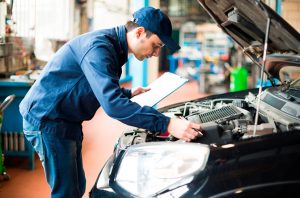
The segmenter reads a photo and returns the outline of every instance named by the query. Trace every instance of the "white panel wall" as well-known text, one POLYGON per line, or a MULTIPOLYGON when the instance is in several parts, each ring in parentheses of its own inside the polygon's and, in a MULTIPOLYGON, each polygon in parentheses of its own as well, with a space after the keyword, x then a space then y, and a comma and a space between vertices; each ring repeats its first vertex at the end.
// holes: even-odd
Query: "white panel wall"
POLYGON ((12 18, 15 23, 14 29, 17 36, 26 37, 34 37, 37 35, 45 38, 59 40, 67 40, 73 37, 77 34, 76 29, 77 24, 78 26, 78 20, 75 20, 75 0, 15 0, 13 6, 13 14, 12 18))
POLYGON ((94 30, 99 29, 108 28, 120 25, 124 25, 130 18, 130 16, 128 13, 128 1, 126 0, 115 0, 111 1, 107 0, 95 0, 94 5, 94 21, 93 26, 94 30))

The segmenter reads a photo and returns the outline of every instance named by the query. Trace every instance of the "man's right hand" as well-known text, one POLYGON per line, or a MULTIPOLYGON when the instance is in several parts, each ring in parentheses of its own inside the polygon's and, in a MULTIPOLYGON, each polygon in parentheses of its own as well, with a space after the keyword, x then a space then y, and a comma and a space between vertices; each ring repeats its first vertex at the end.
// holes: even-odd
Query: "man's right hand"
POLYGON ((177 138, 188 142, 198 137, 203 135, 201 132, 201 125, 199 124, 193 123, 187 120, 175 118, 171 118, 167 129, 170 134, 177 138))

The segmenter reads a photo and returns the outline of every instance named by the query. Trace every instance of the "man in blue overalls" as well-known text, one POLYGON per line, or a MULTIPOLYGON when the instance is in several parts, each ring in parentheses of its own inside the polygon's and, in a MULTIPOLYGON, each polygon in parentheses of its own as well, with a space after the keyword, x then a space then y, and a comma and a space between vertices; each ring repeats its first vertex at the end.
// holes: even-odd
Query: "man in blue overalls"
POLYGON ((172 27, 169 18, 158 9, 146 7, 134 12, 134 21, 118 27, 87 33, 77 37, 65 44, 47 64, 40 78, 36 81, 20 104, 20 111, 23 117, 24 134, 34 147, 39 156, 44 168, 48 184, 51 188, 51 197, 82 197, 85 191, 86 182, 82 162, 82 122, 93 117, 100 105, 109 116, 129 125, 158 132, 164 132, 168 131, 174 136, 189 142, 200 134, 195 129, 200 129, 200 125, 185 120, 170 118, 147 106, 142 107, 136 103, 131 102, 130 98, 147 90, 140 87, 132 90, 120 88, 119 81, 121 74, 121 66, 127 62, 128 54, 132 54, 139 60, 159 55, 160 49, 165 45, 173 51, 181 48, 171 39, 172 27))

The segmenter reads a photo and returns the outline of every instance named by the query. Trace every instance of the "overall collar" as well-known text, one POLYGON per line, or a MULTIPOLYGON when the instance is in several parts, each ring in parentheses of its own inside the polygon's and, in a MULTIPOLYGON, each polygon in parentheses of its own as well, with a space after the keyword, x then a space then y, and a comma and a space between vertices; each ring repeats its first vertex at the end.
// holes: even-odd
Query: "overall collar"
POLYGON ((124 25, 120 26, 118 26, 115 28, 118 39, 119 47, 120 45, 119 57, 120 63, 125 64, 128 60, 128 47, 127 43, 126 34, 127 33, 126 29, 124 25))

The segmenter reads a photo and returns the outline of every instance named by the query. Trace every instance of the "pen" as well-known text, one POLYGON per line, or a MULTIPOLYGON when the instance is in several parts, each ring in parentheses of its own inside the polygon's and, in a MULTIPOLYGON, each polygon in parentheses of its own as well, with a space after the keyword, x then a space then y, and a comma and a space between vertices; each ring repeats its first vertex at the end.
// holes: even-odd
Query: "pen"
POLYGON ((194 130, 200 134, 200 136, 203 136, 203 134, 200 130, 200 129, 193 128, 194 130))

